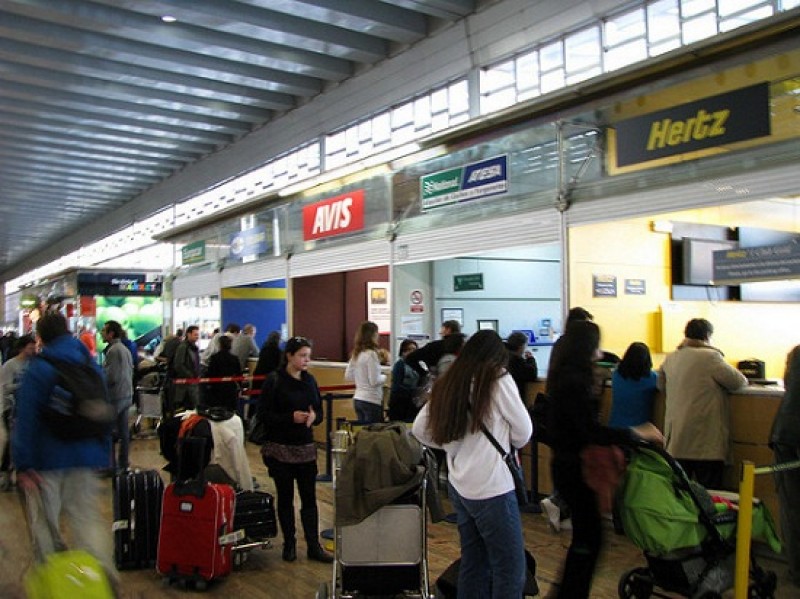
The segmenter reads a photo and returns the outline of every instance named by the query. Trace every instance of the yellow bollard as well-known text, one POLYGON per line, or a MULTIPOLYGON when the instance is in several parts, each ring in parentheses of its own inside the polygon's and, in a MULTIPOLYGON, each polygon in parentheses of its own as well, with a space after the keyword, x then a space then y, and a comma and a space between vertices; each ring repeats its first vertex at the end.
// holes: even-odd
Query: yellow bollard
POLYGON ((752 461, 743 461, 739 490, 739 509, 737 522, 735 571, 734 588, 736 599, 747 599, 748 593, 752 525, 755 467, 752 461))

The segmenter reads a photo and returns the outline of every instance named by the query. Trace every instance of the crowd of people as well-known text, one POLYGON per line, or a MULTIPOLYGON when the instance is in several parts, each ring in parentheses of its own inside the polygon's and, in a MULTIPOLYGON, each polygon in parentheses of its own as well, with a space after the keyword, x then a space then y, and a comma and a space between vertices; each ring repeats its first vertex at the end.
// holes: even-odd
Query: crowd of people
MULTIPOLYGON (((456 320, 442 323, 440 338, 420 347, 413 339, 402 340, 392 371, 388 402, 383 401, 389 360, 376 324, 365 320, 356 331, 344 378, 354 383, 353 410, 362 424, 396 420, 412 423, 412 432, 423 444, 439 451, 448 473, 448 491, 460 537, 459 597, 521 597, 526 571, 521 518, 512 476, 489 437, 495 437, 506 452, 523 447, 536 435, 525 399, 527 384, 540 375, 524 332, 512 332, 504 342, 495 331, 484 330, 467 337, 456 320)), ((572 529, 572 537, 558 582, 549 597, 588 598, 603 536, 603 506, 587 476, 587 447, 630 447, 644 440, 665 448, 691 477, 706 488, 720 488, 729 445, 730 393, 748 382, 711 343, 713 325, 700 317, 687 322, 682 343, 655 368, 647 344, 631 342, 621 359, 601 349, 601 330, 587 310, 573 307, 551 354, 545 389, 553 407, 547 422, 551 440, 553 494, 541 502, 554 530, 572 529), (663 431, 654 426, 653 405, 658 391, 666 397, 663 431), (607 383, 611 387, 612 407, 605 425, 600 417, 598 401, 607 383)), ((124 329, 114 320, 102 325, 102 368, 92 358, 92 347, 68 330, 66 319, 59 312, 47 312, 37 322, 36 336, 21 336, 3 344, 2 389, 2 421, 9 440, 1 453, 0 488, 9 489, 16 468, 16 482, 25 496, 36 559, 67 546, 60 530, 62 517, 72 530, 71 542, 97 556, 115 582, 117 578, 107 545, 109 538, 91 507, 99 497, 98 470, 129 468, 128 412, 134 400, 134 356, 125 343, 124 329), (56 385, 56 369, 47 361, 34 359, 37 353, 73 363, 89 360, 103 374, 117 415, 112 436, 68 441, 53 434, 41 423, 41 406, 56 385)), ((311 428, 324 421, 323 405, 317 381, 308 370, 312 357, 312 342, 298 335, 282 342, 280 332, 271 332, 260 349, 255 342, 256 327, 231 324, 200 352, 196 325, 164 338, 152 358, 167 371, 167 380, 189 379, 169 387, 168 401, 172 411, 216 408, 233 412, 240 410, 240 378, 251 358, 258 358, 253 373, 260 387, 251 416, 264 424, 262 460, 275 484, 284 561, 296 561, 295 488, 300 498, 299 514, 308 559, 329 563, 334 558, 319 544, 319 519, 316 494, 317 452, 311 428), (204 386, 195 382, 200 376, 235 379, 204 386)), ((787 355, 784 397, 769 440, 778 464, 800 460, 800 345, 787 355)), ((800 523, 792 507, 800 498, 800 475, 789 469, 776 475, 791 582, 800 587, 800 523)))

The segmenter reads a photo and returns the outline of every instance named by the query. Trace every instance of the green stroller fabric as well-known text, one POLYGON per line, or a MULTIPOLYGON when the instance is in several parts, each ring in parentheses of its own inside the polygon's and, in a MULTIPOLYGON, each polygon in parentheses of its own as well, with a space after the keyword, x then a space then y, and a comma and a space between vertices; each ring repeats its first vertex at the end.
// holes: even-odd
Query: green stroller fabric
MULTIPOLYGON (((642 550, 655 555, 662 555, 675 550, 699 546, 706 538, 709 532, 700 517, 700 510, 684 484, 679 484, 675 473, 665 458, 655 451, 639 447, 633 453, 621 486, 621 497, 617 508, 624 533, 642 550)), ((767 543, 774 552, 780 553, 781 545, 771 515, 763 501, 754 504, 752 538, 767 543)), ((715 504, 706 490, 698 484, 690 483, 701 505, 711 513, 725 508, 715 504)), ((736 526, 735 521, 716 525, 723 538, 731 539, 735 536, 736 526)))
POLYGON ((681 548, 699 546, 707 534, 707 530, 699 519, 699 510, 689 493, 675 484, 675 475, 666 460, 656 453, 645 449, 634 451, 622 483, 622 497, 619 510, 622 525, 626 535, 642 550, 655 555, 660 555, 681 548))

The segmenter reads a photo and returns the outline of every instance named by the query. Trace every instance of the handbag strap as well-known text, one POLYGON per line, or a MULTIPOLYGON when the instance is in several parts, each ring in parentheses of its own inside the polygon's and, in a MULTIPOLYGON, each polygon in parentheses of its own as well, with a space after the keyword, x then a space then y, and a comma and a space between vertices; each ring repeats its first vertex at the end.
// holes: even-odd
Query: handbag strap
POLYGON ((480 423, 480 428, 483 433, 488 439, 504 459, 510 453, 505 451, 494 436, 488 430, 483 423, 480 423))

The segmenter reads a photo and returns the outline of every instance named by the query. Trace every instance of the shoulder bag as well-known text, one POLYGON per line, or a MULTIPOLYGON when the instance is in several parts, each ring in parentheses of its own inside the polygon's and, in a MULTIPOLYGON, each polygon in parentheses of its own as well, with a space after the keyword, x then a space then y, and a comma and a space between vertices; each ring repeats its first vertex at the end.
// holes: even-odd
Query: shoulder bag
POLYGON ((482 422, 480 428, 483 433, 497 450, 511 473, 515 488, 515 492, 518 504, 520 507, 528 505, 529 501, 525 480, 516 451, 512 446, 510 451, 506 452, 492 434, 488 430, 482 422))

